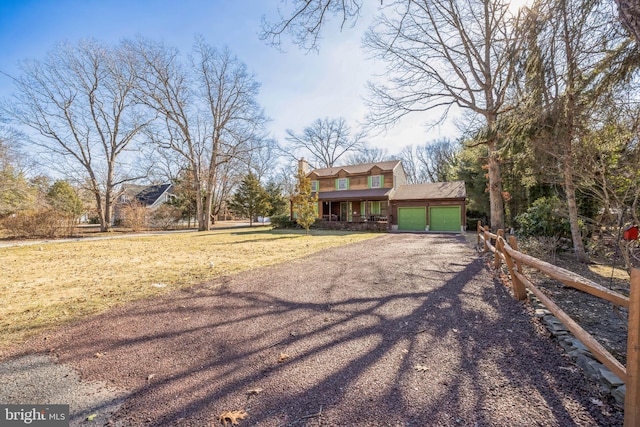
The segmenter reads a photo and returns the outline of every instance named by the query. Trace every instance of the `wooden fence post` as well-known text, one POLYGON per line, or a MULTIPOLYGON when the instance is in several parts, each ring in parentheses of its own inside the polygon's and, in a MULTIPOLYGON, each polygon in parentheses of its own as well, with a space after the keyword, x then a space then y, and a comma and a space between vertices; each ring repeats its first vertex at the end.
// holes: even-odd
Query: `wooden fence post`
POLYGON ((504 230, 500 229, 499 229, 496 234, 497 234, 496 243, 495 248, 496 246, 494 265, 495 269, 499 269, 501 264, 502 243, 503 243, 502 239, 504 235, 504 230))
POLYGON ((624 427, 633 427, 640 426, 640 318, 640 270, 632 267, 630 285, 628 330, 627 357, 626 371, 627 371, 625 400, 624 409, 624 427))
MULTIPOLYGON (((514 250, 519 251, 518 245, 515 236, 511 235, 509 237, 509 244, 514 250)), ((516 263, 517 271, 522 274, 523 273, 521 261, 516 259, 516 263)))
MULTIPOLYGON (((514 260, 506 250, 504 251, 505 259, 511 278, 511 280, 514 296, 516 299, 521 301, 526 299, 527 296, 525 284, 519 279, 515 273, 515 269, 514 260)), ((518 273, 522 273, 519 269, 518 273)), ((514 236, 510 236, 510 239, 514 236)))
POLYGON ((489 230, 489 226, 484 226, 483 230, 484 242, 484 251, 485 253, 489 250, 488 245, 488 241, 486 240, 490 237, 488 237, 489 230))

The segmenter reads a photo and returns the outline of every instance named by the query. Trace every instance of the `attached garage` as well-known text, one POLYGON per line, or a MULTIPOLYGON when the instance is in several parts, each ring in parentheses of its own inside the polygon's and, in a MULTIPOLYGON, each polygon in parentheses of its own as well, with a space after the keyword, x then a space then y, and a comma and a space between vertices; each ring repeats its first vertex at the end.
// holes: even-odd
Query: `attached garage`
POLYGON ((435 206, 429 208, 430 227, 430 231, 457 232, 461 231, 461 210, 460 206, 435 206))
POLYGON ((407 231, 423 231, 427 230, 435 232, 461 232, 466 226, 466 211, 465 207, 466 195, 465 184, 461 181, 435 183, 400 185, 390 197, 390 221, 392 230, 407 231))
POLYGON ((427 222, 426 217, 426 207, 398 207, 398 230, 405 231, 425 231, 427 222))

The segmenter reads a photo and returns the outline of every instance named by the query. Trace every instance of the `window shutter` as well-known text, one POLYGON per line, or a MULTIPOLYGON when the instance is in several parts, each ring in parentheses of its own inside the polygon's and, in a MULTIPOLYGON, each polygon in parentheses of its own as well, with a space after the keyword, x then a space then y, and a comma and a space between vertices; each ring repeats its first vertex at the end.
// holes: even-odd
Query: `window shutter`
POLYGON ((335 190, 338 190, 339 188, 339 178, 336 178, 335 181, 335 190))
POLYGON ((372 188, 372 178, 369 174, 368 179, 368 188, 372 188))
POLYGON ((349 190, 350 188, 350 178, 346 178, 346 189, 349 190))
POLYGON ((384 188, 384 175, 380 175, 380 188, 384 188))

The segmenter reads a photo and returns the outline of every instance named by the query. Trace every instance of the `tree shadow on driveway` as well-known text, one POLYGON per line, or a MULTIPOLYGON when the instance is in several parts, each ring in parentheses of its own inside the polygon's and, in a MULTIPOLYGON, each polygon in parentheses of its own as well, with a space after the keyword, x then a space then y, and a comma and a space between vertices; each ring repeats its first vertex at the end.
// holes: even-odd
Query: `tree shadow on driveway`
MULTIPOLYGON (((157 298, 133 303, 48 336, 46 347, 54 347, 61 363, 74 365, 84 378, 103 380, 130 392, 114 420, 115 425, 211 425, 223 411, 245 409, 249 415, 240 425, 280 426, 285 425, 524 426, 621 425, 620 415, 601 402, 596 386, 587 380, 533 322, 524 305, 511 298, 509 290, 492 277, 481 259, 455 236, 390 235, 334 249, 277 266, 247 272, 157 298)), ((39 349, 34 343, 27 351, 39 349)))

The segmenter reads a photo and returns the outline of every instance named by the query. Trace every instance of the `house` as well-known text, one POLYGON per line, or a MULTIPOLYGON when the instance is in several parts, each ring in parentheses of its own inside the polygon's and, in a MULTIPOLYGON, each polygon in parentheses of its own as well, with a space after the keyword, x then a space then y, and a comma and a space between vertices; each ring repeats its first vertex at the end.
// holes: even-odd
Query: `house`
MULTIPOLYGON (((406 174, 400 160, 315 169, 308 172, 307 176, 311 181, 312 191, 318 193, 318 217, 326 222, 367 223, 386 223, 386 229, 405 231, 449 231, 460 232, 466 228, 466 189, 463 181, 420 184, 407 184, 406 174)), ((302 159, 300 167, 306 167, 305 163, 302 159)))
POLYGON ((131 184, 127 184, 122 187, 121 192, 115 203, 114 216, 115 221, 122 219, 122 206, 135 203, 150 210, 153 210, 175 197, 172 192, 173 184, 159 184, 147 186, 131 184))

